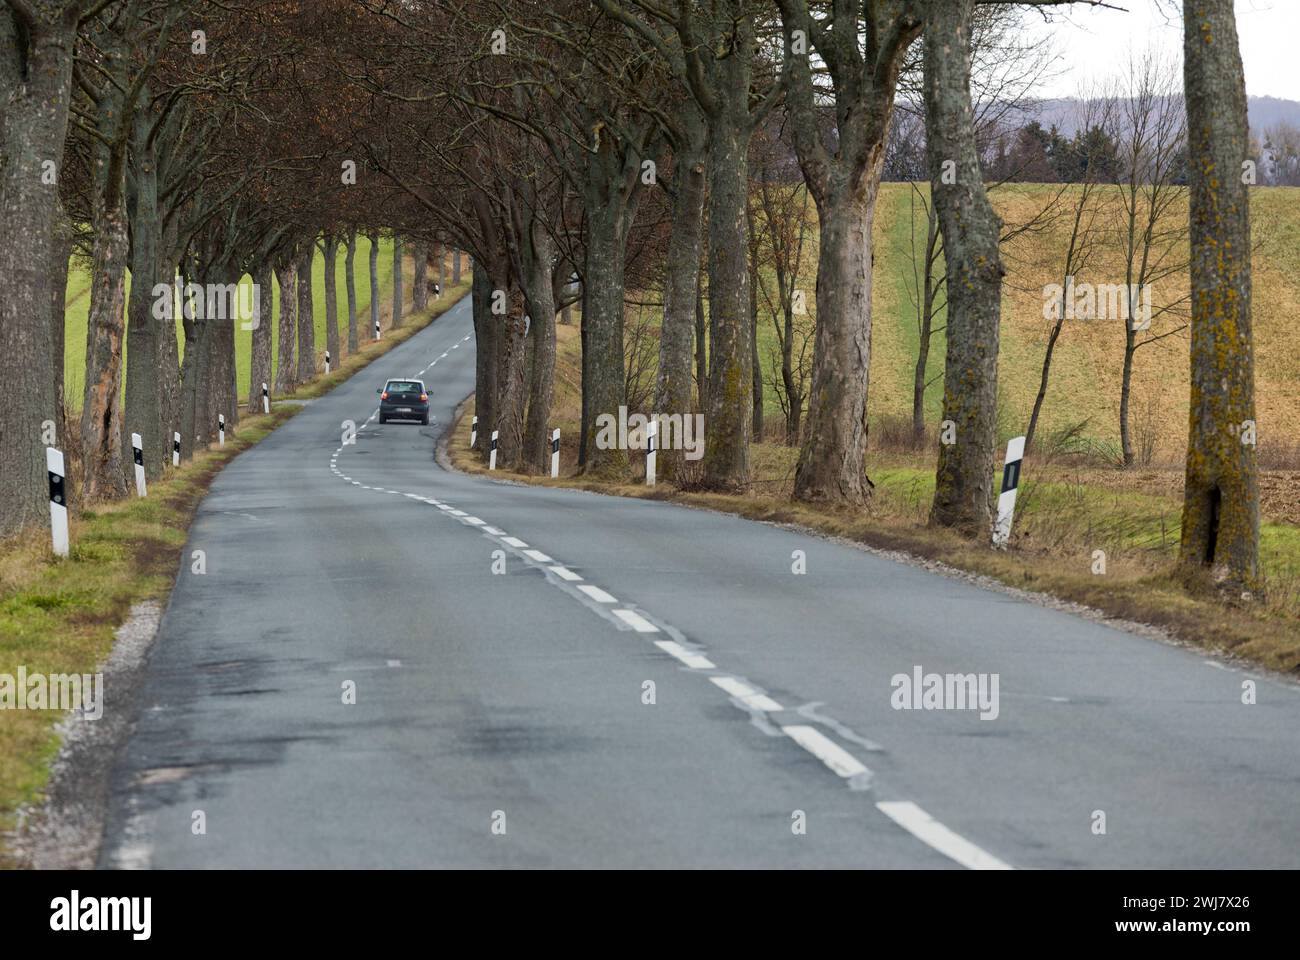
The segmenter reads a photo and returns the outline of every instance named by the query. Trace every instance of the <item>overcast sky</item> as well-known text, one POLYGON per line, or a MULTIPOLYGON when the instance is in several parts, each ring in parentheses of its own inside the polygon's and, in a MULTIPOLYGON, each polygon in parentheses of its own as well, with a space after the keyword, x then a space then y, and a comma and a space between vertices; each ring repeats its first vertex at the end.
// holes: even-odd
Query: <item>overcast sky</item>
MULTIPOLYGON (((1141 51, 1150 43, 1181 59, 1182 26, 1179 20, 1170 23, 1169 8, 1182 5, 1152 0, 1109 0, 1112 5, 1126 8, 1126 12, 1075 5, 1049 30, 1044 27, 1041 15, 1031 12, 1026 15, 1027 29, 1034 33, 1051 34, 1060 53, 1058 75, 1043 84, 1042 96, 1067 97, 1075 94, 1090 81, 1103 79, 1119 70, 1125 64, 1130 45, 1141 51)), ((1300 40, 1300 0, 1236 0, 1237 22, 1248 95, 1276 97, 1300 101, 1300 55, 1295 47, 1300 40)))

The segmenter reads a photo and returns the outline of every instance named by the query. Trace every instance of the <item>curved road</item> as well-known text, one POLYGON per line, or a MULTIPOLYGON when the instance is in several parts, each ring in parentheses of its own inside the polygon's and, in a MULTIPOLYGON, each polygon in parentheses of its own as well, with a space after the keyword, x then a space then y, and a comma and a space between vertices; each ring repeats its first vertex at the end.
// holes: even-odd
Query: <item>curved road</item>
POLYGON ((220 473, 199 510, 142 689, 137 727, 113 772, 102 867, 859 867, 863 868, 1300 867, 1300 688, 844 545, 741 519, 665 504, 505 483, 446 472, 433 461, 436 439, 473 383, 473 345, 468 301, 276 430, 220 473), (997 709, 895 709, 893 676, 926 673, 997 676, 997 709), (371 420, 382 380, 424 371, 436 419, 429 427, 371 420), (342 420, 361 426, 355 445, 340 446, 342 420), (191 574, 189 556, 205 551, 206 574, 191 574), (1255 680, 1257 704, 1241 703, 1245 680, 1255 680), (807 573, 792 573, 802 550, 807 573))

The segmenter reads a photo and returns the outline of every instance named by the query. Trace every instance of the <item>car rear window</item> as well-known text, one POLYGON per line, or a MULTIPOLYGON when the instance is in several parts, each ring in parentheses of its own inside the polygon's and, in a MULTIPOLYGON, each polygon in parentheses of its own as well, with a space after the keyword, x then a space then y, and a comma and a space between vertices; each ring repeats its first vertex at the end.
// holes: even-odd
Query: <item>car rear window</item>
POLYGON ((408 381, 390 381, 387 386, 387 391, 391 393, 418 393, 422 392, 420 384, 408 381))

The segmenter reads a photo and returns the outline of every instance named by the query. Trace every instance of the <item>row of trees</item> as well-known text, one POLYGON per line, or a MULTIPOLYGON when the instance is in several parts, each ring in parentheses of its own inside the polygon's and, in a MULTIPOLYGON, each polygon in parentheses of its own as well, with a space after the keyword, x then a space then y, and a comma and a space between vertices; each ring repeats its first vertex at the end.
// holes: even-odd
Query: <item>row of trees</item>
MULTIPOLYGON (((169 461, 172 431, 181 433, 184 458, 214 439, 219 414, 233 431, 242 406, 260 411, 262 382, 284 394, 317 374, 323 348, 338 362, 343 353, 335 281, 339 250, 345 250, 348 353, 379 319, 378 238, 401 213, 393 193, 347 173, 365 114, 350 107, 362 95, 344 82, 319 83, 335 75, 324 49, 341 16, 369 24, 369 14, 343 2, 330 9, 297 0, 224 3, 184 0, 5 2, 0 8, 0 114, 4 131, 0 273, 0 374, 7 396, 0 406, 2 534, 44 516, 44 444, 55 443, 75 450, 77 496, 86 501, 124 495, 131 466, 130 434, 142 434, 147 476, 157 478, 169 461), (87 266, 91 279, 80 418, 66 423, 64 388, 64 298, 70 255, 87 266), (354 265, 358 235, 370 237, 371 317, 358 321, 354 265), (311 265, 318 250, 324 254, 327 343, 316 345, 311 265), (251 324, 255 313, 249 383, 235 383, 235 323, 251 324), (280 293, 278 365, 272 370, 274 284, 280 293), (235 291, 246 276, 261 293, 256 305, 235 291)), ((410 233, 420 271, 439 235, 428 229, 410 233)), ((400 239, 397 250, 394 325, 401 325, 400 239)), ((417 277, 415 306, 424 306, 423 277, 417 277)))
MULTIPOLYGON (((51 407, 48 279, 61 194, 34 179, 41 162, 86 135, 96 182, 126 177, 120 205, 106 186, 88 191, 99 264, 133 263, 128 337, 151 326, 135 304, 140 278, 262 276, 301 262, 313 243, 384 225, 419 242, 447 242, 473 254, 477 415, 499 433, 499 459, 507 466, 543 471, 554 381, 557 313, 581 299, 582 470, 611 480, 630 476, 628 451, 596 444, 597 417, 625 405, 629 391, 626 305, 661 290, 654 411, 706 414, 706 450, 698 475, 688 476, 679 450, 663 451, 661 477, 723 491, 745 490, 762 378, 755 358, 759 302, 775 304, 784 378, 797 364, 797 280, 753 269, 760 246, 789 264, 804 235, 771 155, 754 184, 754 156, 784 136, 820 226, 808 384, 782 391, 801 440, 793 496, 808 502, 858 505, 870 495, 865 462, 870 384, 872 223, 900 95, 912 91, 944 266, 947 315, 943 416, 953 442, 939 445, 932 522, 976 537, 988 535, 994 471, 1003 227, 987 198, 972 87, 973 36, 1011 6, 994 0, 872 0, 856 4, 785 0, 494 0, 279 0, 231 4, 5 0, 13 25, 0 42, 21 46, 26 72, 7 79, 4 208, 19 207, 35 246, 5 243, 0 271, 26 300, 4 297, 5 346, 42 361, 17 379, 23 400, 0 417, 3 440, 24 447, 23 466, 0 474, 30 518, 40 501, 39 442, 29 439, 51 407), (123 37, 122 67, 110 65, 110 35, 123 37), (196 56, 190 46, 196 27, 206 30, 208 53, 196 56), (107 105, 92 124, 94 89, 107 105)), ((1193 411, 1184 548, 1192 566, 1228 567, 1234 583, 1256 582, 1248 518, 1255 505, 1252 450, 1222 444, 1228 423, 1252 419, 1247 259, 1226 263, 1197 251, 1240 251, 1246 193, 1223 175, 1246 156, 1244 92, 1229 0, 1188 0, 1186 73, 1193 254, 1193 411)), ((178 403, 185 436, 202 443, 230 382, 228 325, 188 326, 178 401, 156 369, 174 361, 142 331, 142 363, 131 338, 125 420, 169 422, 178 403)), ((299 340, 299 376, 312 373, 311 343, 299 340)))

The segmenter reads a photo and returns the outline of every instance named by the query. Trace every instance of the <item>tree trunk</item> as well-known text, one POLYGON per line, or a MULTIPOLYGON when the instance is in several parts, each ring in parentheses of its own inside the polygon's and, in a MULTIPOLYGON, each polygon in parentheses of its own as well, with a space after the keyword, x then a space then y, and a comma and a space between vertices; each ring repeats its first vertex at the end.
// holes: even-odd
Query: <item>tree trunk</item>
POLYGON ((312 276, 315 248, 314 238, 309 238, 304 244, 297 266, 297 295, 298 299, 297 336, 298 355, 297 378, 299 383, 306 383, 316 376, 315 338, 312 276))
POLYGON ((324 239, 324 288, 326 319, 326 348, 331 358, 332 369, 337 369, 340 361, 340 344, 338 318, 337 277, 337 255, 340 242, 335 234, 327 234, 324 239))
POLYGON ((66 294, 69 272, 69 262, 73 247, 72 226, 63 213, 61 207, 56 217, 52 245, 52 256, 49 280, 51 319, 51 353, 58 446, 63 447, 67 429, 65 386, 66 324, 66 294))
POLYGON ((403 242, 401 236, 395 234, 393 240, 392 261, 393 265, 392 271, 393 295, 391 328, 396 329, 401 328, 404 307, 403 298, 403 242))
MULTIPOLYGON (((749 446, 752 423, 752 393, 749 320, 750 300, 746 229, 748 197, 747 153, 748 129, 747 82, 742 96, 733 91, 727 110, 745 113, 739 122, 716 121, 712 127, 709 172, 709 382, 703 486, 711 490, 742 491, 749 483, 749 446)), ((748 68, 737 68, 734 72, 748 78, 748 68)))
POLYGON ((822 223, 816 291, 817 318, 808 422, 796 470, 794 496, 808 502, 863 502, 867 495, 865 460, 871 336, 872 232, 875 202, 884 156, 879 148, 861 180, 855 184, 842 180, 832 184, 817 205, 822 223))
MULTIPOLYGON (((211 332, 210 351, 211 361, 208 400, 205 417, 198 435, 204 444, 214 442, 218 435, 220 416, 225 416, 228 434, 233 433, 239 410, 235 365, 235 327, 238 321, 235 315, 210 319, 211 332)), ((222 278, 239 276, 240 270, 229 265, 222 278)))
POLYGON ((526 370, 525 307, 522 292, 511 286, 509 276, 499 276, 494 281, 494 290, 506 290, 508 311, 504 317, 498 315, 489 318, 501 327, 498 361, 498 393, 494 409, 495 419, 487 424, 487 429, 499 431, 498 464, 507 469, 515 469, 521 466, 523 451, 523 435, 525 418, 526 390, 525 380, 526 370))
POLYGON ((348 234, 345 262, 345 281, 348 315, 348 352, 350 356, 358 352, 357 305, 357 299, 355 275, 355 257, 357 241, 357 233, 353 231, 348 234))
POLYGON ((429 245, 424 242, 414 242, 411 247, 414 261, 412 302, 413 310, 419 314, 428 308, 428 302, 427 272, 429 252, 429 245))
POLYGON ((141 109, 134 116, 132 154, 135 187, 131 212, 131 282, 128 305, 127 352, 123 449, 129 442, 131 433, 141 434, 146 475, 151 481, 160 477, 169 458, 171 430, 174 426, 174 394, 177 376, 176 322, 172 308, 165 311, 165 316, 155 316, 155 304, 159 293, 171 299, 169 306, 174 307, 173 277, 164 277, 160 256, 162 226, 158 204, 158 180, 156 152, 149 136, 154 118, 149 111, 141 109))
POLYGON ((991 494, 995 459, 997 384, 1002 267, 999 250, 1000 222, 989 203, 982 178, 973 123, 970 87, 970 24, 973 0, 930 3, 924 33, 925 105, 932 197, 938 213, 945 251, 947 286, 947 340, 943 418, 956 424, 955 443, 940 445, 930 523, 955 529, 972 538, 988 536, 992 531, 991 494))
POLYGON ((707 329, 707 318, 705 306, 704 285, 697 282, 695 295, 694 326, 696 398, 699 409, 703 410, 708 408, 708 388, 707 329))
POLYGON ((588 382, 589 358, 587 314, 589 301, 588 286, 584 277, 581 292, 581 307, 579 327, 580 369, 580 381, 582 385, 580 400, 580 420, 578 464, 580 470, 585 470, 588 459, 588 439, 591 432, 591 421, 590 391, 585 386, 588 382))
POLYGON ((1119 411, 1121 444, 1124 467, 1133 467, 1135 458, 1130 427, 1130 413, 1132 378, 1137 340, 1137 334, 1134 328, 1134 322, 1131 317, 1125 322, 1125 347, 1123 360, 1119 411))
POLYGON ((370 302, 370 328, 367 335, 373 338, 380 322, 380 289, 378 269, 380 238, 377 232, 368 235, 370 243, 369 258, 370 302))
POLYGON ((51 358, 49 272, 58 187, 48 176, 62 160, 68 121, 73 56, 79 5, 69 3, 60 15, 39 21, 29 30, 18 31, 11 11, 0 9, 0 101, 3 111, 3 141, 0 145, 0 316, 0 379, 7 397, 0 408, 0 538, 16 532, 30 523, 48 523, 48 490, 43 423, 55 420, 51 358))
MULTIPOLYGON (((216 321, 207 318, 206 303, 193 302, 184 295, 182 301, 186 314, 183 323, 185 338, 185 350, 181 374, 182 390, 179 432, 181 436, 181 456, 184 461, 192 458, 196 446, 204 441, 212 387, 213 359, 215 352, 212 342, 215 337, 216 321)), ((206 275, 196 280, 192 277, 182 277, 182 281, 199 282, 206 280, 206 275)), ((168 438, 167 450, 170 455, 172 438, 168 438)))
POLYGON ((297 384, 294 360, 295 326, 297 287, 295 266, 292 257, 285 257, 275 266, 279 289, 278 347, 276 379, 274 385, 276 394, 283 396, 292 393, 297 384))
MULTIPOLYGON (((126 475, 121 457, 123 432, 122 383, 123 342, 125 334, 125 267, 129 250, 125 201, 125 141, 118 150, 100 144, 96 150, 97 165, 92 276, 86 347, 85 381, 80 432, 81 436, 82 496, 88 501, 118 497, 126 491, 126 475)), ((116 102, 110 109, 114 118, 121 105, 116 102)))
POLYGON ((1255 421, 1248 191, 1241 172, 1248 148, 1246 96, 1232 0, 1184 0, 1184 81, 1187 111, 1191 257, 1191 292, 1190 409, 1180 560, 1194 574, 1205 570, 1226 593, 1259 590, 1259 498, 1256 450, 1253 439, 1255 421))
POLYGON ((1054 353, 1054 348, 1059 338, 1064 321, 1064 309, 1060 317, 1055 321, 1049 335, 1041 368, 1039 386, 1034 402, 1028 427, 1026 431, 1024 448, 1026 452, 1031 448, 1035 435, 1042 408, 1044 404, 1049 381, 1050 369, 1054 353))
POLYGON ((939 234, 937 216, 932 202, 927 215, 927 233, 921 302, 917 357, 914 369, 912 408, 912 436, 914 445, 919 449, 923 445, 926 433, 925 422, 925 392, 928 380, 928 361, 933 333, 935 290, 934 267, 939 234))
POLYGON ((459 250, 453 248, 452 253, 452 285, 458 285, 461 281, 461 254, 459 250))
MULTIPOLYGON (((654 413, 688 417, 694 408, 692 400, 692 344, 699 279, 706 183, 704 156, 684 155, 678 158, 675 170, 676 190, 673 200, 672 226, 666 258, 659 360, 654 397, 654 413)), ((684 460, 684 450, 665 447, 659 452, 656 463, 659 478, 670 483, 679 478, 684 460)))
POLYGON ((258 266, 253 278, 258 289, 259 303, 259 322, 252 332, 249 390, 247 408, 249 413, 258 414, 262 413, 262 383, 272 383, 272 322, 274 310, 274 302, 272 285, 274 281, 272 268, 269 262, 258 266))
POLYGON ((479 422, 478 436, 474 449, 482 453, 488 449, 488 441, 495 417, 495 402, 497 387, 497 326, 491 313, 492 284, 481 264, 476 262, 473 266, 471 297, 472 313, 476 347, 475 390, 475 413, 479 422))
POLYGON ((627 451, 614 446, 603 450, 596 443, 598 419, 607 414, 617 419, 620 407, 626 404, 624 357, 624 272, 625 246, 621 221, 623 212, 617 203, 589 203, 589 232, 586 273, 588 295, 583 320, 584 340, 582 389, 586 398, 588 421, 585 428, 587 439, 585 473, 620 481, 631 476, 627 451))
POLYGON ((763 392, 762 365, 758 345, 757 333, 759 316, 758 289, 759 253, 751 214, 748 219, 749 247, 749 320, 750 350, 752 374, 752 435, 754 442, 761 443, 763 439, 763 392))
POLYGON ((541 224, 531 224, 534 233, 528 246, 530 255, 524 265, 526 276, 525 295, 530 322, 529 332, 531 363, 528 380, 528 406, 524 437, 523 468, 531 473, 549 473, 551 424, 550 418, 553 395, 556 346, 552 242, 541 224))

